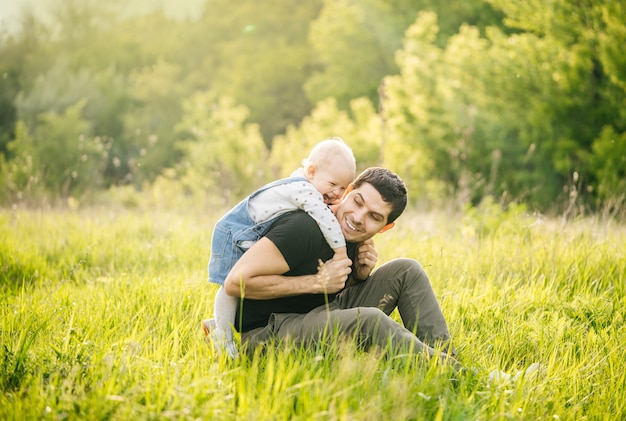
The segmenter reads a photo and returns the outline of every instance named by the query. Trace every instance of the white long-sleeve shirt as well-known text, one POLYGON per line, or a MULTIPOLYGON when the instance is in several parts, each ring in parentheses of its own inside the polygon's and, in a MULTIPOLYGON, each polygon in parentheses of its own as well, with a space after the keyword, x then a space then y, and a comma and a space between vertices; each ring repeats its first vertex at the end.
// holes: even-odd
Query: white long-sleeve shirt
MULTIPOLYGON (((260 223, 268 220, 280 214, 296 210, 304 210, 317 222, 323 235, 331 248, 345 247, 346 243, 339 224, 334 214, 324 202, 322 195, 309 181, 301 180, 276 186, 261 192, 249 200, 248 209, 251 217, 255 223, 260 223)), ((290 177, 304 177, 303 169, 297 169, 290 177)))

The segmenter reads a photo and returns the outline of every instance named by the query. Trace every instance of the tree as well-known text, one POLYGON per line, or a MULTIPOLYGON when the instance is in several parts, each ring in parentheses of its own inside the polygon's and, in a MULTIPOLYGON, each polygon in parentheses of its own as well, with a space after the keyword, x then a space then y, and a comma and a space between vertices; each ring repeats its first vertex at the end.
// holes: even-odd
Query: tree
POLYGON ((220 94, 233 97, 237 103, 245 104, 250 111, 250 121, 259 124, 268 146, 273 136, 284 131, 287 125, 297 122, 310 111, 311 106, 303 90, 304 81, 310 74, 311 51, 307 43, 309 23, 317 16, 321 0, 311 0, 296 2, 289 0, 273 0, 269 2, 260 2, 252 0, 239 1, 235 8, 229 0, 209 0, 205 5, 203 17, 195 26, 195 34, 190 35, 188 51, 197 58, 197 63, 191 71, 191 78, 195 81, 203 81, 206 89, 210 89, 220 94))
POLYGON ((382 124, 370 101, 366 97, 353 101, 350 105, 350 112, 339 110, 335 99, 330 99, 320 102, 310 115, 305 118, 299 126, 290 126, 284 136, 277 136, 274 141, 270 157, 274 178, 289 176, 291 172, 300 166, 314 145, 323 140, 334 137, 340 137, 352 148, 357 164, 357 168, 363 169, 375 165, 380 165, 382 140, 382 124))
MULTIPOLYGON (((563 0, 547 3, 536 1, 521 3, 508 0, 491 0, 492 4, 506 14, 505 23, 514 28, 523 30, 531 48, 535 50, 547 43, 552 45, 552 51, 547 53, 544 60, 537 63, 534 72, 551 75, 551 83, 559 88, 550 97, 544 95, 545 102, 542 110, 537 106, 537 116, 550 117, 552 122, 544 126, 551 131, 535 132, 535 140, 541 139, 547 145, 545 152, 554 171, 564 182, 563 191, 569 191, 564 180, 570 180, 573 173, 577 175, 580 194, 590 196, 598 193, 597 184, 606 178, 592 162, 597 162, 593 155, 604 149, 596 146, 606 143, 607 126, 616 130, 612 139, 620 139, 619 133, 626 131, 626 114, 623 109, 626 102, 623 68, 624 59, 619 46, 626 40, 624 25, 626 21, 626 10, 620 3, 599 1, 573 2, 563 0)), ((621 149, 617 146, 618 158, 621 149)))
POLYGON ((607 204, 624 203, 626 196, 626 133, 623 132, 619 134, 610 126, 606 126, 592 145, 592 152, 590 158, 590 169, 595 175, 597 182, 597 194, 602 205, 607 204))
POLYGON ((20 17, 20 25, 21 31, 17 33, 0 33, 0 154, 7 154, 7 143, 12 139, 18 118, 17 109, 15 99, 21 89, 29 86, 34 77, 32 67, 39 67, 49 54, 45 46, 48 33, 45 27, 38 22, 32 12, 24 11, 20 17))
POLYGON ((382 115, 387 127, 384 155, 384 165, 392 168, 404 179, 413 198, 432 198, 443 195, 441 182, 447 182, 452 168, 450 164, 449 145, 455 143, 453 122, 450 121, 451 115, 444 107, 444 96, 438 92, 448 84, 439 81, 446 78, 442 50, 434 45, 438 30, 435 13, 420 13, 415 23, 407 30, 403 49, 397 53, 397 60, 400 71, 400 75, 386 77, 383 86, 383 98, 382 115))
POLYGON ((146 181, 153 181, 161 172, 163 168, 170 168, 174 166, 181 156, 181 151, 174 147, 179 138, 173 129, 181 120, 183 114, 181 100, 187 93, 187 89, 181 81, 181 71, 180 66, 159 59, 157 63, 132 73, 129 77, 129 89, 128 93, 130 104, 128 112, 123 116, 124 130, 124 142, 120 145, 119 156, 125 159, 124 165, 118 168, 132 174, 133 181, 139 185, 146 181))
POLYGON ((506 2, 507 21, 525 32, 507 33, 495 27, 486 29, 484 37, 477 28, 466 25, 441 48, 436 46, 437 28, 435 15, 423 13, 407 32, 402 51, 397 56, 401 75, 386 78, 387 98, 384 108, 390 131, 386 157, 398 159, 387 163, 399 166, 411 183, 424 186, 429 178, 446 185, 447 191, 465 201, 478 201, 485 195, 493 195, 526 202, 541 209, 553 206, 557 199, 569 200, 573 173, 577 175, 578 191, 582 196, 593 190, 595 176, 588 165, 593 143, 607 123, 623 128, 623 92, 604 73, 598 54, 593 18, 600 15, 594 7, 574 6, 568 2, 554 2, 531 10, 517 2, 506 2), (566 25, 569 15, 588 28, 566 25), (582 16, 593 17, 586 22, 582 16))
POLYGON ((41 183, 41 172, 39 166, 35 166, 33 161, 32 148, 33 141, 26 126, 22 121, 18 121, 14 130, 15 136, 8 144, 7 150, 12 154, 9 160, 5 159, 4 155, 0 155, 0 197, 3 203, 19 201, 41 195, 46 192, 41 183))
POLYGON ((266 181, 263 170, 267 151, 257 125, 245 123, 249 113, 245 106, 237 105, 232 98, 220 96, 210 91, 196 93, 183 102, 184 117, 177 128, 184 140, 177 143, 184 154, 179 166, 181 182, 188 191, 200 198, 220 196, 226 206, 231 205, 233 201, 238 200, 266 181))
POLYGON ((315 51, 316 63, 315 72, 307 81, 305 87, 309 100, 315 102, 331 97, 337 100, 340 109, 348 109, 350 100, 361 97, 367 97, 376 107, 378 103, 378 87, 385 76, 398 74, 399 68, 394 60, 396 52, 402 47, 402 40, 407 29, 415 20, 420 11, 431 11, 438 15, 441 28, 433 41, 438 47, 443 47, 450 36, 455 35, 463 22, 482 26, 499 24, 500 15, 491 8, 489 4, 479 0, 470 2, 459 0, 445 2, 426 0, 325 0, 321 13, 311 26, 309 41, 315 51))
POLYGON ((23 193, 48 196, 51 200, 67 198, 71 196, 78 197, 89 189, 98 187, 102 166, 102 153, 105 147, 100 144, 100 139, 91 137, 91 128, 89 123, 80 116, 86 103, 82 101, 65 110, 61 115, 50 112, 39 114, 35 131, 29 133, 26 123, 18 122, 16 129, 16 138, 8 145, 14 157, 8 164, 4 164, 3 174, 8 182, 7 196, 23 197, 23 193))

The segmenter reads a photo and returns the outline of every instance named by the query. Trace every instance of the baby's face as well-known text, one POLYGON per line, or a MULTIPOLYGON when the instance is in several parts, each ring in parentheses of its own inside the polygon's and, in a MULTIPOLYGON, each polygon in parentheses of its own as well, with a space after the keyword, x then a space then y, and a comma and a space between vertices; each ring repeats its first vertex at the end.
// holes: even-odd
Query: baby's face
POLYGON ((328 205, 337 204, 341 199, 347 187, 354 180, 354 172, 348 167, 340 165, 332 166, 328 166, 318 167, 313 175, 309 177, 309 180, 322 195, 325 203, 328 205))

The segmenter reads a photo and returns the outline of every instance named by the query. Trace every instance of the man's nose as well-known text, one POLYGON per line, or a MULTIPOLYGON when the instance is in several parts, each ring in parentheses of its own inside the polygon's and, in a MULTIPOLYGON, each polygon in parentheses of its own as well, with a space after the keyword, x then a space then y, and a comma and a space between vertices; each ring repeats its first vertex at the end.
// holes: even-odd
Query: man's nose
POLYGON ((359 210, 353 213, 353 219, 354 223, 360 224, 363 222, 365 215, 365 211, 361 210, 359 210))

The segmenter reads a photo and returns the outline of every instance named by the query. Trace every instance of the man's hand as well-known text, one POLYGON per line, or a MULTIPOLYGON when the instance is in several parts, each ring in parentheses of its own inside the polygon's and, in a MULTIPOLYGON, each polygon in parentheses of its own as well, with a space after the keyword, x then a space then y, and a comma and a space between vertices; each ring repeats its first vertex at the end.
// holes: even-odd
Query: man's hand
POLYGON ((366 240, 359 244, 356 251, 355 268, 355 272, 353 276, 357 281, 363 281, 372 273, 377 261, 377 252, 375 248, 373 240, 371 239, 366 240))
POLYGON ((316 285, 319 289, 319 293, 325 293, 332 294, 338 292, 344 288, 348 277, 352 270, 351 268, 352 262, 349 258, 340 258, 337 256, 329 260, 324 263, 320 262, 316 279, 316 285))

